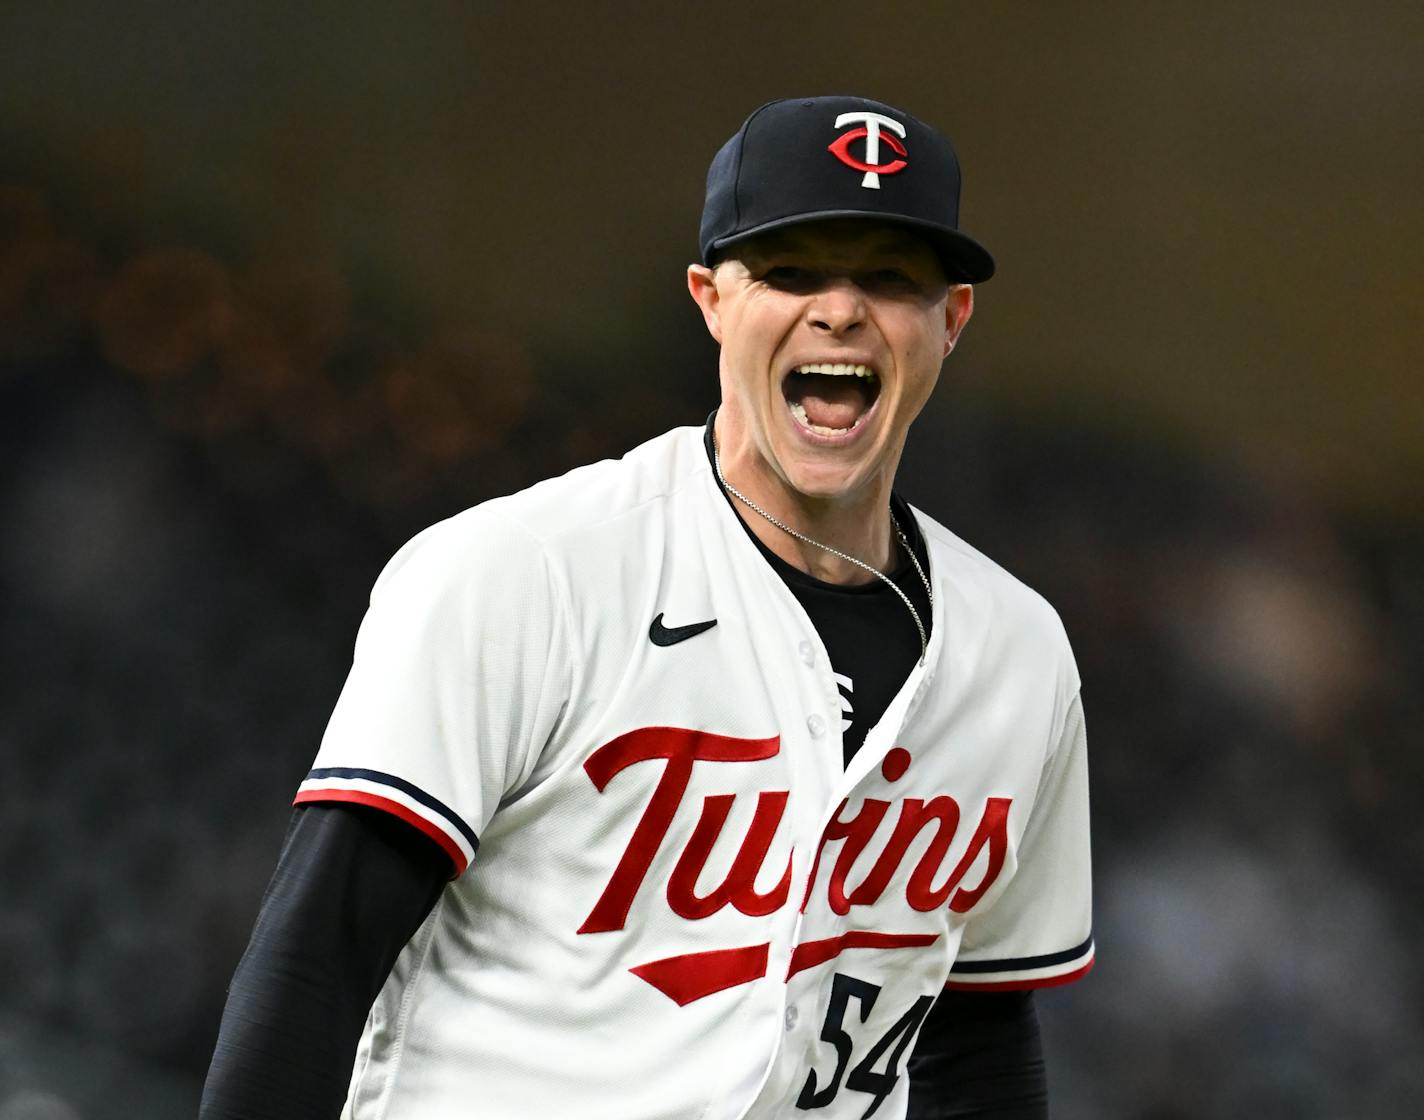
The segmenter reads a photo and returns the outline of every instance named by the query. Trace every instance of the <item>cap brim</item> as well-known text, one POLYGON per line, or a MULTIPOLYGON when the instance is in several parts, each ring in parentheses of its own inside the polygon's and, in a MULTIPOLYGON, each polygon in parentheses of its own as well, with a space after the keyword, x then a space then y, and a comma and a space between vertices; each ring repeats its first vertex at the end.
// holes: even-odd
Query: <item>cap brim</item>
POLYGON ((794 225, 835 219, 861 218, 908 227, 920 233, 934 248, 945 270, 947 279, 954 283, 980 283, 991 278, 995 271, 995 262, 991 254, 974 239, 957 230, 918 219, 875 211, 843 209, 796 214, 773 220, 713 241, 704 254, 704 264, 710 265, 720 250, 764 233, 794 225))

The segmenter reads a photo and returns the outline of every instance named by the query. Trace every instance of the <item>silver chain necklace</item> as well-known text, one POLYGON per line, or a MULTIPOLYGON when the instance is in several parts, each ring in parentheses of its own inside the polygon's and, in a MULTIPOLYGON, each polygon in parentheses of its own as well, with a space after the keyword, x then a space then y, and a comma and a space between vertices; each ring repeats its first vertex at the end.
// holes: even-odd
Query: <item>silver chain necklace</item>
MULTIPOLYGON (((796 539, 821 549, 869 572, 889 587, 900 598, 914 621, 921 643, 920 664, 924 665, 927 649, 927 637, 921 618, 906 593, 886 575, 873 566, 834 548, 812 539, 775 517, 727 482, 722 472, 718 445, 714 434, 713 441, 714 463, 717 478, 723 489, 766 520, 796 539)), ((929 581, 907 537, 891 509, 890 514, 892 526, 910 558, 932 605, 933 595, 929 581)))

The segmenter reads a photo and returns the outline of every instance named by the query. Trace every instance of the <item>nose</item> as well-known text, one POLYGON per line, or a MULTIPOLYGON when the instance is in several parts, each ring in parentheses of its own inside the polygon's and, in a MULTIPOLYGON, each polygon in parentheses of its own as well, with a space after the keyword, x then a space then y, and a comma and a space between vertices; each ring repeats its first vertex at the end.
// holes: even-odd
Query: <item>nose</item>
POLYGON ((834 335, 840 335, 853 332, 864 322, 866 311, 864 294, 858 285, 848 278, 834 278, 828 280, 813 293, 806 306, 806 320, 813 329, 834 335))

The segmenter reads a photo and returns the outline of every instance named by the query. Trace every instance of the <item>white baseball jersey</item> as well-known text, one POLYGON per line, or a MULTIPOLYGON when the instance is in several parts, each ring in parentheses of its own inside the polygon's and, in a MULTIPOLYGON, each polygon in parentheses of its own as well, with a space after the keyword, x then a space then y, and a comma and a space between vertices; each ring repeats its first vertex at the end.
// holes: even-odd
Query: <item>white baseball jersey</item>
POLYGON ((820 1117, 904 1116, 907 1056, 932 999, 946 986, 987 989, 1058 984, 1087 972, 1092 960, 1085 744, 1076 670, 1057 615, 1037 595, 921 513, 935 603, 930 647, 847 768, 841 759, 841 695, 821 642, 795 597, 762 557, 717 486, 697 427, 669 432, 630 453, 481 505, 416 536, 380 576, 357 641, 353 667, 299 801, 349 801, 382 807, 422 830, 449 852, 457 873, 395 966, 365 1026, 344 1115, 357 1120, 566 1117, 648 1120, 820 1117))

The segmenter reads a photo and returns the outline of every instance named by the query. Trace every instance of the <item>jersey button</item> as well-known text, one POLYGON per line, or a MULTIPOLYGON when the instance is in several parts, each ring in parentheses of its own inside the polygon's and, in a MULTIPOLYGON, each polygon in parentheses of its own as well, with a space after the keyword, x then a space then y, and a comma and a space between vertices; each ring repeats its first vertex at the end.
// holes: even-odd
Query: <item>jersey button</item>
POLYGON ((785 1028, 788 1033, 794 1030, 799 1020, 799 1013, 797 1009, 794 1005, 789 1005, 785 1011, 785 1028))
POLYGON ((807 727, 811 735, 818 738, 824 733, 826 725, 824 719, 818 714, 811 714, 807 720, 807 727))
POLYGON ((803 640, 797 646, 798 652, 804 664, 809 667, 814 665, 815 661, 814 649, 811 643, 807 640, 803 640))

